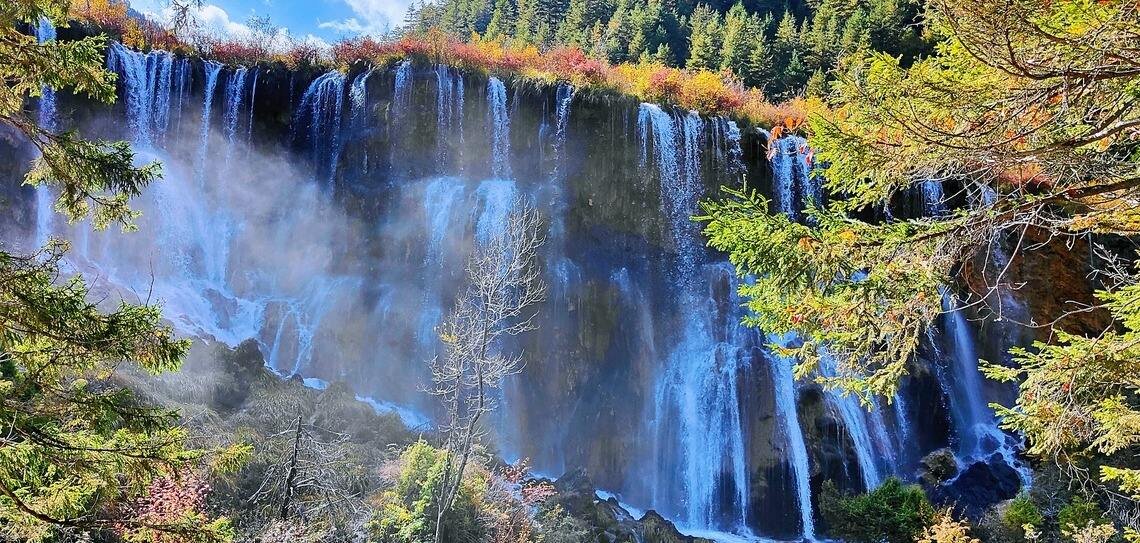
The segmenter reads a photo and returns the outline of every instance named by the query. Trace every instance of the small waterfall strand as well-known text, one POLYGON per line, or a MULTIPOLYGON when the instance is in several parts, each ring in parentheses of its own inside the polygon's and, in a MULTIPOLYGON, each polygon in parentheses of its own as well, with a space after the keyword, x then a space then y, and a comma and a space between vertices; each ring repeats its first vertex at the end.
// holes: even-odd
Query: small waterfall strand
POLYGON ((507 91, 502 81, 495 77, 490 77, 487 87, 488 121, 491 129, 492 151, 492 174, 496 177, 504 179, 510 178, 511 174, 510 161, 510 117, 507 107, 507 91))

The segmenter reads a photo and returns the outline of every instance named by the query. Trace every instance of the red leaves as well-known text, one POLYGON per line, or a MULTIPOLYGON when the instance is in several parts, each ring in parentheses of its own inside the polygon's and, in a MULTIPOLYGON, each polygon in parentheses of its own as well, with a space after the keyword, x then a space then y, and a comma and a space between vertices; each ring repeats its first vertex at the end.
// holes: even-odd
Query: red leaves
MULTIPOLYGON (((127 508, 122 517, 130 520, 131 524, 120 524, 115 527, 115 531, 122 535, 138 530, 132 524, 151 527, 171 526, 185 519, 190 515, 204 512, 210 486, 203 477, 195 473, 183 476, 171 476, 161 477, 152 481, 144 495, 127 508)), ((154 543, 177 543, 184 540, 183 535, 155 530, 150 530, 150 540, 154 543)))

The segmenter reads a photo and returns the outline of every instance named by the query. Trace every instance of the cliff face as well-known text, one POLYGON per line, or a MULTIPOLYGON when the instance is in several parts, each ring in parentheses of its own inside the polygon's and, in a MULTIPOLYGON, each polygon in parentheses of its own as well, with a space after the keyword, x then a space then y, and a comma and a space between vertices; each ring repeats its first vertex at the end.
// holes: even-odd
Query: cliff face
POLYGON ((895 402, 867 412, 810 384, 793 384, 759 331, 742 327, 736 275, 723 257, 707 250, 691 217, 700 199, 718 196, 719 186, 746 183, 769 194, 812 192, 800 148, 785 145, 770 164, 765 133, 727 121, 558 86, 534 89, 444 67, 403 64, 372 72, 359 67, 346 74, 303 74, 275 68, 240 70, 158 53, 140 54, 113 47, 110 66, 120 73, 120 101, 110 109, 61 96, 58 121, 96 135, 133 140, 142 157, 163 160, 167 177, 137 202, 144 213, 138 234, 94 234, 43 219, 42 196, 27 188, 9 193, 17 213, 3 226, 6 238, 27 244, 45 228, 74 241, 74 266, 119 293, 152 291, 182 332, 234 345, 253 337, 277 373, 346 384, 355 394, 412 425, 428 425, 436 412, 427 394, 427 363, 439 350, 434 330, 454 302, 471 248, 497 231, 519 196, 540 206, 549 228, 541 262, 551 294, 540 309, 539 328, 500 349, 524 353, 526 368, 507 382, 491 425, 492 438, 507 459, 530 457, 538 470, 555 476, 581 466, 598 486, 641 508, 653 508, 689 527, 791 537, 803 534, 812 514, 810 491, 829 478, 849 490, 863 489, 892 474, 910 478, 923 453, 954 442, 943 341, 936 338, 895 402))

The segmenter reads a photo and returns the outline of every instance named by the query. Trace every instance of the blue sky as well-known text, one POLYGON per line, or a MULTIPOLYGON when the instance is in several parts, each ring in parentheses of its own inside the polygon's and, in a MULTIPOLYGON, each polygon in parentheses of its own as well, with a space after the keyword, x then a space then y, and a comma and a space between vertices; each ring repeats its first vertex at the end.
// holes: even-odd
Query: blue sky
MULTIPOLYGON (((344 37, 365 34, 379 34, 400 23, 403 18, 410 0, 204 0, 198 16, 202 26, 216 32, 241 33, 245 22, 251 15, 269 15, 274 23, 287 29, 293 37, 316 39, 332 42, 344 37)), ((132 7, 141 12, 149 14, 160 14, 167 0, 131 0, 132 7)))

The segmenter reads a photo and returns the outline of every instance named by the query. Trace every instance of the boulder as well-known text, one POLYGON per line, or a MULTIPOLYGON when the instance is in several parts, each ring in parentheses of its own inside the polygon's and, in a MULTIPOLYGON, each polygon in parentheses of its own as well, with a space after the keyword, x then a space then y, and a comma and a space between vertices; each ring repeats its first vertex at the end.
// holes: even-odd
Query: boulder
POLYGON ((708 542, 708 540, 687 536, 679 532, 674 524, 660 515, 656 511, 650 510, 644 515, 640 521, 642 538, 642 543, 699 543, 708 542))
POLYGON ((957 474, 958 470, 957 460, 952 450, 948 448, 942 448, 932 452, 922 459, 920 463, 919 480, 926 486, 931 487, 939 485, 949 480, 957 474))
POLYGON ((1015 497, 1021 489, 1020 474, 999 455, 995 454, 985 461, 974 462, 968 466, 952 480, 933 488, 929 493, 932 502, 941 506, 952 506, 961 514, 974 521, 982 516, 986 510, 998 503, 1015 497))

